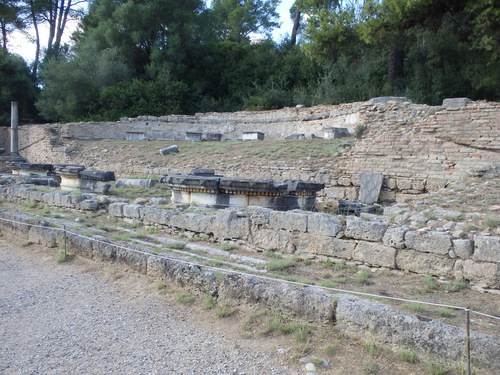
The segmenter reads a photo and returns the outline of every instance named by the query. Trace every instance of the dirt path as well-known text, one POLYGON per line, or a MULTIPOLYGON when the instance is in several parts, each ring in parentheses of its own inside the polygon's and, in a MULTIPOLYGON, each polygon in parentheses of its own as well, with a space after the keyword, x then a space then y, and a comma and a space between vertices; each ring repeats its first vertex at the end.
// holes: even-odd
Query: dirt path
MULTIPOLYGON (((117 270, 98 271, 98 265, 80 258, 65 264, 57 264, 51 254, 31 246, 27 248, 17 248, 2 237, 0 246, 0 373, 5 374, 232 374, 300 374, 299 365, 288 360, 275 344, 263 339, 261 343, 238 341, 230 332, 201 328, 196 322, 197 315, 172 303, 144 278, 137 275, 119 274, 117 270)), ((206 327, 211 327, 207 322, 203 322, 206 327)))

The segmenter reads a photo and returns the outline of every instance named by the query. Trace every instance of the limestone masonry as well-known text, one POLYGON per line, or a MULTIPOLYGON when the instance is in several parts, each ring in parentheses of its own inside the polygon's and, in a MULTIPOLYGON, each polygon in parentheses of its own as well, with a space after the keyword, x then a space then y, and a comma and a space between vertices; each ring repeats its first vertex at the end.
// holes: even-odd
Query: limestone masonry
MULTIPOLYGON (((119 122, 30 125, 21 126, 19 133, 21 155, 31 162, 61 164, 85 164, 85 160, 75 160, 68 145, 72 139, 113 139, 186 140, 186 133, 222 134, 222 140, 240 139, 245 132, 263 132, 266 140, 283 139, 291 135, 303 134, 306 138, 323 137, 329 128, 347 128, 352 135, 358 130, 365 128, 361 141, 357 140, 352 148, 337 160, 335 169, 305 170, 299 167, 287 168, 260 166, 256 168, 241 166, 234 168, 227 166, 217 169, 217 173, 234 178, 267 178, 275 180, 297 179, 326 183, 324 194, 330 199, 357 199, 359 195, 359 172, 376 172, 385 175, 380 200, 395 200, 398 194, 416 194, 436 190, 447 185, 450 181, 466 175, 475 168, 485 168, 500 161, 500 103, 490 102, 473 102, 464 98, 444 100, 443 106, 436 107, 414 104, 402 98, 376 98, 369 101, 337 105, 325 105, 308 108, 287 108, 273 111, 199 114, 195 116, 143 116, 123 119, 119 122)), ((187 173, 167 167, 155 168, 142 165, 132 166, 126 163, 110 165, 98 160, 92 168, 104 170, 114 170, 117 175, 140 173, 154 174, 187 173)), ((7 129, 0 129, 0 147, 8 147, 7 129)))

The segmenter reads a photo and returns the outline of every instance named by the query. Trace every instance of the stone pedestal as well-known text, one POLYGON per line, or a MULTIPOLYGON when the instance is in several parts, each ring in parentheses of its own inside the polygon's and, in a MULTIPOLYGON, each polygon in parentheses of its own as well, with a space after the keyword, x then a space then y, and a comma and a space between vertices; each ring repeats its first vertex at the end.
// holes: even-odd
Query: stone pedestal
POLYGON ((76 189, 80 189, 80 182, 79 173, 84 170, 85 170, 85 166, 79 165, 54 165, 54 170, 56 174, 60 177, 60 186, 61 190, 66 191, 71 191, 76 189))
POLYGON ((179 205, 192 205, 217 208, 225 208, 229 207, 242 208, 255 205, 284 211, 296 209, 311 210, 315 209, 316 193, 325 187, 323 183, 308 182, 297 180, 287 180, 283 181, 242 179, 225 178, 214 174, 210 170, 200 174, 166 175, 161 177, 159 181, 172 189, 172 203, 179 205))

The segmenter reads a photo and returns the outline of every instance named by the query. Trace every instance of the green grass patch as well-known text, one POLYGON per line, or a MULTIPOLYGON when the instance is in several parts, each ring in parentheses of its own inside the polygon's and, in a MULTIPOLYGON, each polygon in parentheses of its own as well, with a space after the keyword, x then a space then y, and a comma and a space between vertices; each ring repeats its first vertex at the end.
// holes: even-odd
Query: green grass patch
POLYGON ((169 243, 168 246, 170 249, 177 249, 179 250, 184 248, 185 247, 185 243, 179 242, 175 242, 173 243, 169 243))
POLYGON ((274 259, 283 259, 283 255, 279 253, 272 251, 266 251, 264 254, 266 257, 274 259))
POLYGON ((220 250, 229 251, 233 250, 237 247, 233 244, 229 243, 224 243, 222 244, 221 244, 220 248, 222 249, 220 250))
POLYGON ((415 313, 421 313, 426 311, 426 307, 424 304, 416 302, 411 302, 409 303, 405 303, 401 305, 404 309, 406 309, 415 313))
POLYGON ((190 293, 179 293, 177 297, 177 302, 178 302, 184 305, 191 305, 193 304, 195 299, 194 298, 190 293))
POLYGON ((20 246, 23 247, 27 247, 31 245, 32 243, 28 241, 25 241, 21 243, 20 246))
POLYGON ((372 343, 364 343, 363 346, 363 350, 367 353, 372 356, 378 356, 380 353, 380 349, 376 344, 372 343))
POLYGON ((207 310, 213 309, 215 306, 215 297, 209 294, 206 294, 203 301, 203 308, 207 310))
POLYGON ((56 262, 58 263, 62 263, 67 261, 67 256, 64 251, 62 251, 58 253, 56 258, 56 262))
POLYGON ((445 307, 438 309, 438 316, 444 318, 448 318, 453 316, 452 310, 448 308, 443 308, 445 307))
POLYGON ((433 362, 430 362, 426 363, 426 365, 427 369, 429 373, 429 374, 436 375, 444 375, 448 374, 449 370, 445 365, 439 363, 433 362))
POLYGON ((325 354, 329 356, 333 356, 336 355, 337 351, 336 347, 330 344, 327 344, 324 349, 325 354))
POLYGON ((158 280, 156 283, 156 288, 160 291, 161 291, 165 290, 166 286, 166 285, 163 280, 158 280))
POLYGON ((464 289, 468 286, 468 281, 464 279, 460 279, 460 280, 455 279, 454 281, 448 282, 443 285, 444 289, 448 292, 456 292, 460 291, 464 289))
POLYGON ((268 261, 266 265, 266 269, 269 271, 282 271, 289 268, 296 266, 297 262, 297 260, 293 258, 287 258, 285 259, 268 261))
POLYGON ((425 290, 426 292, 430 292, 437 289, 438 287, 438 285, 435 280, 431 275, 426 275, 424 279, 425 283, 425 290))
POLYGON ((378 364, 374 362, 368 361, 369 362, 365 362, 363 366, 363 374, 370 375, 375 375, 379 374, 380 370, 380 368, 378 364))
POLYGON ((220 318, 223 318, 231 316, 236 312, 236 309, 228 305, 224 304, 222 305, 218 305, 215 309, 216 316, 220 318))
POLYGON ((483 228, 492 228, 500 226, 500 217, 496 216, 493 216, 487 215, 483 221, 483 228))
POLYGON ((369 278, 371 277, 371 273, 370 271, 366 269, 361 269, 356 276, 356 278, 357 282, 363 285, 369 283, 369 278))
POLYGON ((396 353, 398 357, 399 358, 403 361, 409 363, 415 363, 417 360, 417 356, 415 352, 407 350, 401 350, 396 353))

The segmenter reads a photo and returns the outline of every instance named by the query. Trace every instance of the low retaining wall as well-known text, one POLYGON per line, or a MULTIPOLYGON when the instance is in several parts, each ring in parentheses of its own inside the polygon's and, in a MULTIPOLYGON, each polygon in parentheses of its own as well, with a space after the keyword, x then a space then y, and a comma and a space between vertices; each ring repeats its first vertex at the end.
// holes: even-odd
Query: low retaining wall
POLYGON ((331 260, 337 262, 350 262, 354 264, 403 270, 420 274, 460 279, 465 278, 478 287, 500 289, 500 237, 475 235, 473 239, 454 238, 447 233, 436 231, 417 231, 402 227, 392 227, 386 222, 367 220, 351 216, 347 217, 319 213, 287 211, 283 212, 255 206, 240 210, 229 209, 218 210, 213 214, 185 213, 148 205, 131 204, 90 194, 74 195, 64 192, 47 193, 20 185, 12 185, 4 188, 3 194, 6 198, 31 201, 62 207, 83 210, 95 210, 103 207, 114 217, 140 221, 147 225, 158 225, 173 233, 188 232, 193 236, 210 237, 220 242, 229 240, 242 242, 251 249, 275 251, 296 256, 303 259, 331 260))
MULTIPOLYGON (((2 234, 19 239, 27 239, 32 242, 47 247, 62 247, 65 239, 70 252, 87 258, 122 263, 134 270, 155 278, 160 278, 198 294, 204 295, 209 294, 217 298, 219 303, 249 303, 279 312, 286 315, 318 323, 335 323, 338 330, 352 336, 378 343, 399 347, 410 348, 419 353, 450 363, 460 361, 465 357, 466 335, 463 329, 442 323, 433 321, 393 310, 382 304, 342 294, 330 294, 317 287, 300 287, 288 285, 283 282, 264 280, 257 277, 231 272, 219 283, 215 274, 196 265, 151 254, 149 250, 136 245, 118 246, 105 241, 100 241, 69 232, 65 233, 61 229, 49 227, 47 222, 18 212, 0 211, 0 230, 2 234)), ((493 370, 500 368, 500 339, 494 336, 474 333, 470 338, 472 359, 475 366, 493 370)))

